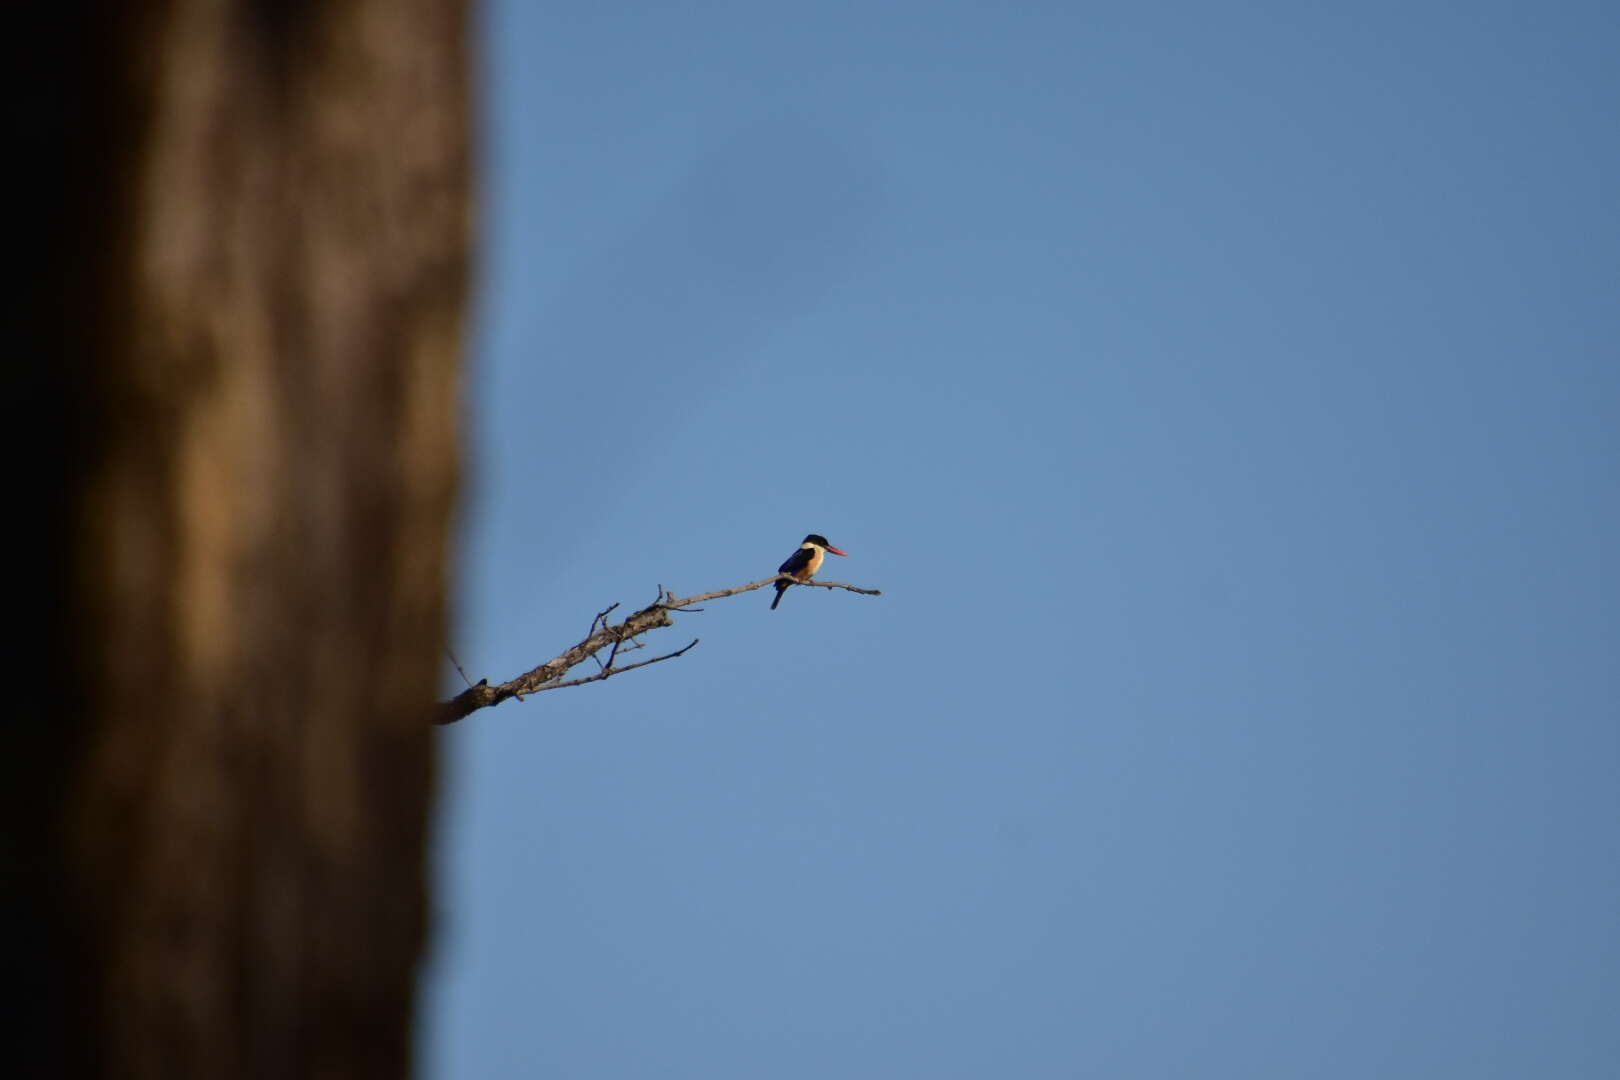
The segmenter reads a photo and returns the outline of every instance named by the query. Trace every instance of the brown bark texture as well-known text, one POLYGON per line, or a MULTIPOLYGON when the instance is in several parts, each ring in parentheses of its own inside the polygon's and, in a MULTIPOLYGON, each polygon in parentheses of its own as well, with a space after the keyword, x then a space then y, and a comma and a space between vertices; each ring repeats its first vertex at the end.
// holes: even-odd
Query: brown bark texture
POLYGON ((36 171, 21 239, 38 254, 18 322, 30 369, 9 373, 13 399, 35 409, 43 581, 51 595, 40 620, 41 668, 58 690, 24 706, 5 765, 11 976, 30 998, 12 1075, 138 1077, 395 1077, 409 1074, 414 983, 428 919, 424 859, 434 768, 431 715, 444 631, 469 218, 468 19, 465 0, 148 0, 61 6, 32 29, 15 136, 36 171))

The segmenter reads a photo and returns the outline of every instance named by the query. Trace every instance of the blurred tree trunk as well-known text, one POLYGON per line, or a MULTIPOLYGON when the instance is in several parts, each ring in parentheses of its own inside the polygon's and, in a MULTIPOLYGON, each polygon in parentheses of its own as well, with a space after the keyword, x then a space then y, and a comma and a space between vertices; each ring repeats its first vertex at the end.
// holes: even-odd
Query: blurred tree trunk
POLYGON ((14 163, 37 186, 20 201, 28 283, 10 389, 39 427, 19 464, 45 482, 30 535, 45 551, 13 572, 37 570, 56 593, 38 621, 44 687, 24 703, 6 759, 8 975, 33 1001, 8 1076, 391 1078, 409 1073, 414 984, 427 918, 424 857, 434 769, 430 718, 444 629, 447 552, 455 480, 458 371, 468 238, 468 21, 464 0, 145 0, 52 7, 23 35, 14 163))

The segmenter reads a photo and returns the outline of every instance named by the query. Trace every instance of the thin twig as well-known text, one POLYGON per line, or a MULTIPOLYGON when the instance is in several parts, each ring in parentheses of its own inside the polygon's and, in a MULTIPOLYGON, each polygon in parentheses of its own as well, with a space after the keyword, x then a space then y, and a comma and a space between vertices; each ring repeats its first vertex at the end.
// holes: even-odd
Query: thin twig
POLYGON ((621 667, 609 667, 594 675, 548 685, 541 689, 548 690, 581 685, 592 682, 601 681, 615 674, 626 672, 655 663, 683 655, 698 643, 700 639, 695 638, 688 645, 677 651, 621 667))
POLYGON ((700 594, 675 601, 667 606, 674 608, 739 594, 772 585, 779 580, 785 580, 797 585, 833 589, 841 589, 865 595, 877 596, 882 595, 880 590, 864 588, 842 583, 811 580, 803 581, 786 574, 779 574, 768 578, 729 589, 700 594))
MULTIPOLYGON (((619 603, 615 602, 606 609, 598 613, 593 619, 585 640, 589 640, 597 633, 599 624, 604 631, 607 627, 606 617, 614 610, 619 607, 619 603)), ((604 667, 600 659, 594 656, 600 670, 604 667)), ((612 662, 610 657, 608 664, 612 662)))
POLYGON ((467 685, 470 690, 474 685, 453 653, 448 647, 444 647, 447 655, 451 660, 453 665, 467 685))

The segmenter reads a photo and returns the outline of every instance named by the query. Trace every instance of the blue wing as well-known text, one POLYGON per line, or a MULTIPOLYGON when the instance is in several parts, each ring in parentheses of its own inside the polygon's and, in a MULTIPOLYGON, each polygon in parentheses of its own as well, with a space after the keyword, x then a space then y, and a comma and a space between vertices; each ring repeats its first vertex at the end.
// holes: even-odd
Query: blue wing
POLYGON ((813 550, 801 547, 780 566, 778 573, 797 574, 808 566, 813 556, 813 550))

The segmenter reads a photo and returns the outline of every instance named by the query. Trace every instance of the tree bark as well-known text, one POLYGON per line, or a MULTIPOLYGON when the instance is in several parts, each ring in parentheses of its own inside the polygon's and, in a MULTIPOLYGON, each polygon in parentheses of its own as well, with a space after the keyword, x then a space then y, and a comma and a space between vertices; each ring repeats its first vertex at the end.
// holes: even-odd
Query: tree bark
POLYGON ((7 376, 41 428, 27 458, 44 484, 38 540, 53 596, 38 623, 49 691, 27 706, 6 770, 12 983, 32 991, 18 1075, 153 1077, 396 1077, 410 1072, 413 989, 426 926, 425 844, 434 775, 431 713, 444 633, 449 534, 457 469, 458 371, 469 235, 467 15, 464 0, 150 0, 62 6, 29 37, 20 140, 37 172, 23 235, 38 271, 21 297, 22 348, 51 361, 7 376))

